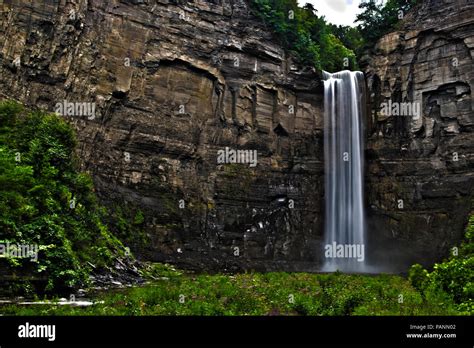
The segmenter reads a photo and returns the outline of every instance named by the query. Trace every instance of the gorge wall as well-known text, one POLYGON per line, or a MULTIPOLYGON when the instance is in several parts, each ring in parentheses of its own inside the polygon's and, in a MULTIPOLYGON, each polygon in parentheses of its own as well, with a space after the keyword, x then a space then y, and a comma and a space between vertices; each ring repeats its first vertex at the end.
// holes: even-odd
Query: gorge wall
POLYGON ((126 202, 141 209, 145 218, 143 227, 151 239, 148 246, 137 251, 141 256, 152 260, 175 262, 187 267, 227 270, 252 267, 258 269, 316 269, 321 259, 323 183, 322 122, 322 86, 319 73, 297 70, 270 32, 252 15, 244 0, 188 1, 35 1, 0 1, 0 90, 4 97, 11 97, 30 105, 53 111, 57 102, 96 102, 96 118, 69 117, 78 132, 80 147, 78 151, 84 169, 93 176, 99 196, 106 203, 126 202), (258 151, 258 165, 217 163, 218 151, 226 148, 258 151))
POLYGON ((416 261, 426 263, 449 255, 453 242, 462 238, 468 217, 473 208, 474 168, 474 101, 472 93, 474 86, 474 2, 466 0, 426 0, 404 19, 400 29, 381 38, 373 50, 363 57, 362 67, 365 72, 371 95, 371 112, 368 122, 366 193, 367 197, 370 243, 377 246, 374 250, 373 261, 405 264, 416 261), (420 117, 387 115, 381 108, 389 103, 418 103, 421 111, 420 117))
MULTIPOLYGON (((322 265, 324 198, 323 125, 323 91, 320 74, 309 69, 298 69, 263 24, 252 16, 245 0, 146 1, 52 0, 38 2, 23 0, 0 0, 0 98, 13 98, 28 105, 54 111, 57 102, 95 102, 95 117, 68 117, 78 132, 81 167, 92 175, 100 198, 106 205, 123 204, 140 207, 144 215, 143 227, 151 241, 144 247, 134 250, 141 258, 175 263, 194 269, 230 270, 249 269, 313 271, 322 265), (226 148, 258 151, 258 165, 218 163, 218 151, 226 148)), ((473 108, 472 103, 474 34, 471 5, 438 1, 426 3, 416 15, 417 23, 383 37, 372 54, 364 59, 373 110, 368 123, 366 190, 369 225, 368 260, 375 264, 390 263, 402 269, 411 262, 430 263, 449 253, 449 247, 460 240, 471 206, 473 182, 473 108), (383 100, 422 102, 424 115, 417 121, 406 118, 382 118, 378 110, 383 100), (403 198, 404 208, 398 210, 397 201, 403 198), (455 69, 450 62, 455 56, 459 59, 455 69), (457 162, 451 158, 454 151, 460 156, 457 162)))

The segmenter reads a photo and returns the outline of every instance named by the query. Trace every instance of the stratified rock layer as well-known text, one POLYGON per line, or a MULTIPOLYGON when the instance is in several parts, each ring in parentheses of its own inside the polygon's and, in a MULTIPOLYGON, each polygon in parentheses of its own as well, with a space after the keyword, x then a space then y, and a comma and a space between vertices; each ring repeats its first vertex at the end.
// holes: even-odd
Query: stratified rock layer
POLYGON ((415 261, 427 263, 448 255, 453 244, 462 237, 468 216, 472 209, 474 177, 474 101, 472 93, 474 86, 474 3, 466 0, 427 0, 406 18, 402 29, 384 36, 364 60, 364 67, 371 92, 372 110, 368 129, 366 190, 369 207, 369 229, 375 254, 371 260, 375 263, 408 264, 415 261), (418 103, 421 111, 420 117, 387 115, 382 113, 382 105, 390 102, 418 103))
POLYGON ((80 146, 78 153, 85 169, 92 174, 100 197, 106 203, 126 202, 141 209, 146 217, 143 226, 151 238, 150 245, 136 252, 143 257, 154 260, 175 262, 195 268, 234 269, 242 268, 273 269, 316 269, 321 257, 323 183, 322 146, 322 91, 319 75, 310 71, 297 71, 269 31, 251 15, 247 3, 241 0, 195 1, 34 1, 0 1, 0 90, 4 97, 12 97, 25 103, 53 111, 57 102, 96 102, 96 118, 70 117, 79 134, 80 146), (217 164, 218 151, 226 148, 258 151, 257 167, 246 164, 217 164))

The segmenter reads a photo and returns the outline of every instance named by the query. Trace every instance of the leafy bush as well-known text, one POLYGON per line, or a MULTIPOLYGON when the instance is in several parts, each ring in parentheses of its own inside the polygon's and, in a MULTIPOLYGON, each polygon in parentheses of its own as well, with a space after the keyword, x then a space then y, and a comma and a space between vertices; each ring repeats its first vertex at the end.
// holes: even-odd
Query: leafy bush
POLYGON ((87 283, 90 268, 89 263, 99 267, 109 264, 116 254, 124 251, 121 243, 111 234, 103 223, 104 210, 97 203, 90 177, 77 171, 78 166, 74 153, 76 142, 74 131, 66 122, 57 116, 38 111, 26 111, 20 104, 10 101, 0 102, 0 241, 4 243, 41 246, 37 262, 26 259, 10 259, 7 267, 12 274, 27 272, 46 283, 45 287, 37 290, 55 291, 87 283))
POLYGON ((428 279, 428 271, 424 269, 421 265, 417 264, 415 264, 409 269, 408 278, 412 285, 417 289, 421 291, 422 291, 426 288, 428 279))
POLYGON ((428 272, 419 265, 413 265, 409 272, 411 284, 426 294, 428 290, 432 292, 437 290, 443 292, 452 298, 457 305, 459 310, 470 313, 474 313, 474 214, 469 220, 466 232, 466 236, 465 240, 458 249, 457 253, 453 253, 447 261, 435 264, 431 273, 428 272))

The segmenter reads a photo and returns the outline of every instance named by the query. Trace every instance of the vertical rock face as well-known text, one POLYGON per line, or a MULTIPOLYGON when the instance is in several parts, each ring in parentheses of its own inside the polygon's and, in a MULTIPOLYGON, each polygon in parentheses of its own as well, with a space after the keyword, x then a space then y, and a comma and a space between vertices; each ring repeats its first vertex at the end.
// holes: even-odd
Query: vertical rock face
POLYGON ((427 0, 405 20, 405 25, 398 31, 384 36, 365 60, 364 67, 371 92, 372 110, 368 132, 369 137, 367 154, 368 166, 366 178, 366 188, 369 211, 371 246, 375 251, 372 262, 379 263, 403 260, 404 265, 413 262, 429 262, 448 255, 453 244, 462 237, 467 218, 472 209, 474 178, 474 108, 473 90, 474 86, 474 4, 467 0, 427 0), (421 108, 418 118, 412 110, 408 116, 395 116, 393 106, 396 102, 421 108), (392 102, 392 114, 383 111, 388 102, 392 102))
POLYGON ((243 268, 316 270, 321 260, 323 175, 322 128, 322 89, 319 75, 310 71, 297 71, 269 31, 251 16, 247 3, 243 0, 147 1, 52 0, 37 2, 22 0, 0 0, 0 95, 54 112, 56 103, 96 103, 93 117, 68 116, 79 133, 81 166, 93 176, 100 197, 107 204, 123 202, 140 207, 145 216, 144 227, 151 240, 150 245, 136 252, 148 259, 180 263, 191 267, 225 270, 243 268), (257 151, 257 165, 218 163, 218 152, 227 149, 257 151))

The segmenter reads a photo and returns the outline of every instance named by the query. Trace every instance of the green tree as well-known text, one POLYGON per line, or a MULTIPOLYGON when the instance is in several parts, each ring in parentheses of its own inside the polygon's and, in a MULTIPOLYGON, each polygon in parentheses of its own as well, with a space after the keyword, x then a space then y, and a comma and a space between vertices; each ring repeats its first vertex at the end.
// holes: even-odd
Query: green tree
POLYGON ((343 45, 345 44, 332 32, 332 27, 325 21, 324 17, 317 16, 317 11, 311 4, 307 4, 303 7, 298 7, 296 0, 255 0, 251 2, 254 13, 262 19, 277 34, 276 36, 281 42, 285 48, 295 56, 299 65, 308 65, 313 66, 318 69, 323 69, 332 72, 339 70, 351 68, 355 68, 356 64, 355 53, 350 49, 343 45), (349 61, 349 65, 343 64, 349 61))
POLYGON ((419 0, 389 0, 384 3, 374 0, 370 0, 361 2, 359 6, 363 11, 357 15, 356 22, 359 22, 358 28, 367 46, 371 46, 375 44, 380 37, 395 29, 400 20, 404 17, 407 12, 417 4, 419 0))
POLYGON ((73 129, 63 120, 57 116, 38 111, 27 111, 20 105, 12 101, 0 102, 0 242, 4 244, 39 245, 40 249, 37 260, 9 258, 9 273, 28 271, 34 277, 45 281, 44 287, 36 290, 57 291, 87 283, 91 268, 89 262, 99 267, 112 263, 115 255, 120 255, 124 248, 103 223, 104 212, 97 202, 90 177, 79 172, 74 152, 76 141, 73 129))
POLYGON ((341 25, 337 26, 330 23, 331 31, 341 42, 345 47, 353 51, 357 55, 361 55, 361 49, 364 45, 364 40, 358 28, 349 26, 343 26, 341 25))

